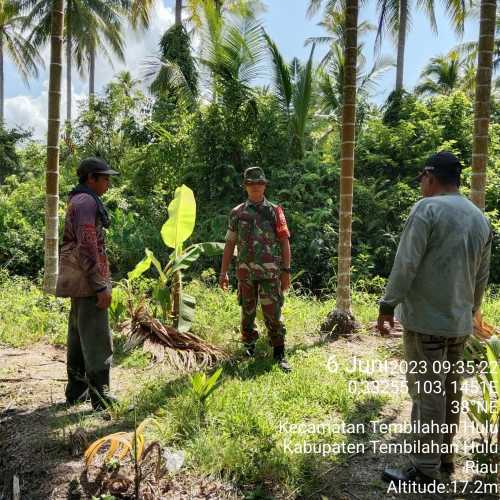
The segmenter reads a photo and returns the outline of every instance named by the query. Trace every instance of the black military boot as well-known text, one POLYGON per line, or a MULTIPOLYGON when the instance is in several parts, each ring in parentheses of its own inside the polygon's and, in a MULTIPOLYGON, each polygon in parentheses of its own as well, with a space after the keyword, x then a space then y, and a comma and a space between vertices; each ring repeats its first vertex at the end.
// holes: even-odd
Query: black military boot
POLYGON ((249 343, 244 343, 244 353, 246 357, 253 357, 255 354, 256 347, 256 343, 254 342, 247 342, 249 343))
POLYGON ((81 404, 83 404, 90 401, 90 397, 88 388, 83 391, 84 392, 79 395, 75 397, 70 395, 68 395, 68 391, 66 391, 66 404, 69 406, 73 406, 81 404))
POLYGON ((83 372, 68 368, 67 372, 68 376, 68 382, 66 386, 65 391, 66 401, 69 406, 77 405, 89 401, 89 393, 88 388, 87 379, 84 372, 83 372))
POLYGON ((109 374, 110 370, 106 369, 95 373, 89 376, 89 386, 91 403, 94 410, 99 411, 105 410, 110 406, 118 402, 116 398, 110 394, 109 383, 110 378, 109 374))
POLYGON ((275 361, 276 361, 278 365, 284 372, 288 373, 292 370, 285 356, 285 350, 284 346, 275 346, 273 350, 273 357, 275 361))

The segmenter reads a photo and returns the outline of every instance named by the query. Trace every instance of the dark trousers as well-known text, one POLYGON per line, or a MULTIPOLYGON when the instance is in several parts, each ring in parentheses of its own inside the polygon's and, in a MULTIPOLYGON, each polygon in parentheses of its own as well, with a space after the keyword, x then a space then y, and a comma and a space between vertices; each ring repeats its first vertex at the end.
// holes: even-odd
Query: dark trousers
MULTIPOLYGON (((454 337, 442 337, 405 331, 403 336, 406 362, 410 365, 406 375, 408 390, 412 400, 411 418, 414 430, 419 424, 422 430, 422 424, 428 424, 433 426, 446 424, 446 429, 453 429, 458 426, 460 419, 460 412, 456 411, 462 401, 461 380, 462 365, 465 343, 468 336, 454 337), (447 371, 448 365, 443 365, 443 361, 448 361, 453 369, 447 371)), ((448 462, 452 461, 453 456, 443 456, 439 453, 415 453, 410 454, 410 459, 414 466, 423 473, 431 477, 439 477, 439 469, 442 460, 448 462)), ((444 443, 448 445, 452 444, 455 433, 430 433, 422 432, 411 435, 413 444, 419 441, 421 446, 425 443, 436 443, 440 446, 444 443)))
POLYGON ((96 296, 80 298, 72 298, 68 324, 67 357, 67 365, 68 383, 66 387, 66 400, 74 401, 84 394, 88 387, 89 382, 105 373, 109 373, 112 361, 113 348, 111 332, 109 327, 108 310, 99 309, 96 304, 98 300, 96 296))

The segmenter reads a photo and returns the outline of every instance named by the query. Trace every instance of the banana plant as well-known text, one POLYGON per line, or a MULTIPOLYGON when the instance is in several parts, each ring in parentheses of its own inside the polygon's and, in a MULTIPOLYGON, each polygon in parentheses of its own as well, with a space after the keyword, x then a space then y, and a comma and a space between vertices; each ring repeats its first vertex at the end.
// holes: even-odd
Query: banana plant
POLYGON ((153 297, 160 306, 163 320, 173 318, 174 324, 180 332, 187 332, 190 328, 194 318, 195 298, 184 293, 182 287, 182 271, 186 270, 203 254, 209 256, 221 254, 224 248, 224 243, 214 242, 197 243, 184 248, 184 244, 192 234, 195 226, 196 216, 196 203, 193 192, 189 187, 183 185, 176 189, 174 197, 168 208, 169 217, 161 229, 161 237, 166 246, 173 249, 168 262, 164 267, 149 249, 145 249, 145 256, 128 275, 128 280, 133 281, 149 270, 152 265, 157 269, 158 279, 153 288, 153 297))

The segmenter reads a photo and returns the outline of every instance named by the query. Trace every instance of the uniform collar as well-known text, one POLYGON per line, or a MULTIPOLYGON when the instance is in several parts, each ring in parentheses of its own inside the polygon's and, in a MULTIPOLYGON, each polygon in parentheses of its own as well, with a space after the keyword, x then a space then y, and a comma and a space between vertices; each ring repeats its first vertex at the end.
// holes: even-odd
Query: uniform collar
POLYGON ((253 202, 249 199, 246 200, 245 205, 247 208, 250 207, 259 208, 265 206, 269 206, 269 203, 266 197, 264 197, 263 201, 259 203, 255 203, 253 202))

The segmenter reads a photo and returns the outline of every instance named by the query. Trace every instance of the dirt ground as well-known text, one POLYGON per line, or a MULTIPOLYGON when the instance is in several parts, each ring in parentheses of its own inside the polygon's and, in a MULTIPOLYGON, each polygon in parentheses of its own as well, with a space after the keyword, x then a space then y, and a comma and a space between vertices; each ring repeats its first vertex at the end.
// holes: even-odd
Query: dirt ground
MULTIPOLYGON (((10 500, 14 475, 19 479, 21 498, 25 500, 39 500, 91 498, 82 493, 81 485, 88 484, 83 471, 82 453, 86 443, 80 442, 73 431, 78 420, 91 412, 88 405, 67 409, 64 402, 65 368, 65 352, 63 348, 41 344, 25 349, 0 348, 0 500, 10 500)), ((404 464, 404 457, 392 454, 374 454, 368 446, 366 453, 350 455, 344 463, 324 472, 325 486, 307 498, 342 500, 360 500, 404 498, 410 500, 417 499, 499 499, 498 474, 494 486, 482 476, 475 476, 464 468, 465 460, 471 457, 459 456, 457 471, 450 479, 457 491, 461 491, 469 480, 467 488, 476 492, 449 494, 410 494, 387 491, 387 485, 379 479, 385 466, 404 464)), ((184 471, 162 484, 162 492, 150 498, 181 499, 212 499, 243 498, 234 486, 209 478, 197 477, 184 471)), ((389 356, 397 354, 400 338, 386 339, 371 335, 363 335, 362 340, 354 341, 339 340, 327 348, 333 352, 362 357, 381 349, 389 356)), ((410 405, 407 394, 401 394, 385 406, 379 420, 386 422, 403 422, 409 419, 410 405)), ((137 375, 136 370, 117 367, 113 372, 113 390, 118 394, 127 389, 137 375)), ((114 431, 113 422, 96 418, 96 435, 86 435, 84 442, 114 431)), ((370 438, 398 442, 398 435, 371 435, 370 438)), ((402 374, 394 372, 389 376, 404 384, 402 374)), ((470 433, 457 436, 457 440, 472 440, 470 433)), ((468 417, 462 415, 464 424, 468 417)))

